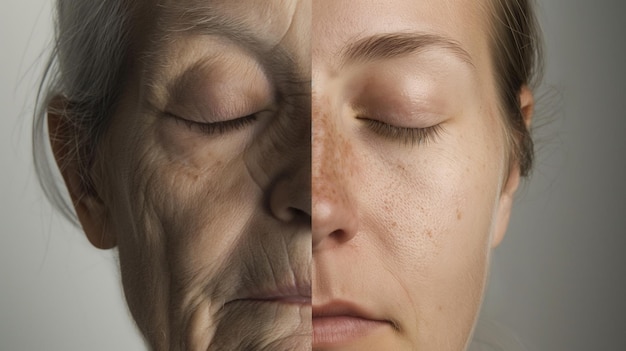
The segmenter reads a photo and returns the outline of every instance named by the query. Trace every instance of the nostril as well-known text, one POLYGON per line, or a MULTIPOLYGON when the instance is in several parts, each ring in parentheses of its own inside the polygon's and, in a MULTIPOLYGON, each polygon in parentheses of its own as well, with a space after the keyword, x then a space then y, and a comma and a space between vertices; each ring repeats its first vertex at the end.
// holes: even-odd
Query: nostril
POLYGON ((310 223, 310 215, 306 212, 298 208, 292 207, 280 207, 272 211, 275 217, 279 220, 285 222, 301 221, 310 223))
POLYGON ((275 183, 270 192, 269 201, 270 210, 273 216, 277 219, 284 222, 301 221, 310 223, 310 190, 304 189, 293 180, 283 178, 275 183))
POLYGON ((331 238, 334 242, 339 243, 343 243, 349 241, 351 237, 345 231, 341 230, 337 230, 329 234, 329 238, 331 238))
POLYGON ((290 207, 289 210, 290 214, 289 221, 301 223, 306 224, 310 227, 311 223, 311 218, 310 214, 306 211, 299 208, 294 207, 290 207))

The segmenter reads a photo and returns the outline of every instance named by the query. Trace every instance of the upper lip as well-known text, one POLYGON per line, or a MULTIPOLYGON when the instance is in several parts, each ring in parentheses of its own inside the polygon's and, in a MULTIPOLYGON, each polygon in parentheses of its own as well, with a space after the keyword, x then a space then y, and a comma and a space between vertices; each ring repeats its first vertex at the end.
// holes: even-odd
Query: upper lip
POLYGON ((311 259, 310 246, 306 244, 310 237, 303 226, 294 232, 287 231, 283 228, 275 228, 259 224, 259 231, 263 233, 280 233, 280 235, 255 235, 241 242, 233 259, 228 261, 229 266, 224 268, 225 272, 221 274, 216 285, 219 289, 216 293, 227 297, 226 303, 240 301, 255 301, 286 302, 294 304, 311 305, 312 288, 311 279, 311 259))
POLYGON ((364 308, 351 302, 338 300, 334 300, 322 305, 312 305, 312 318, 333 317, 352 317, 371 320, 379 320, 384 321, 384 319, 377 318, 374 314, 368 311, 364 308))

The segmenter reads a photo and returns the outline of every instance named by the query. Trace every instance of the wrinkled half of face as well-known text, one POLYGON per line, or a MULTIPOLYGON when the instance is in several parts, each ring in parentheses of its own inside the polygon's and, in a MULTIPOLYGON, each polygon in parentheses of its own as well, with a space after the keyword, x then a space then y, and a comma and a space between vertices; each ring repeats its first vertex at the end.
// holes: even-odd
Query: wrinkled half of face
POLYGON ((150 346, 156 350, 307 350, 311 344, 310 134, 310 3, 305 1, 188 1, 142 3, 129 23, 135 24, 120 90, 89 163, 65 146, 78 129, 67 117, 72 115, 72 99, 59 97, 49 115, 53 146, 80 222, 90 240, 99 247, 118 246, 123 285, 130 310, 150 346), (86 188, 81 171, 89 177, 86 188))

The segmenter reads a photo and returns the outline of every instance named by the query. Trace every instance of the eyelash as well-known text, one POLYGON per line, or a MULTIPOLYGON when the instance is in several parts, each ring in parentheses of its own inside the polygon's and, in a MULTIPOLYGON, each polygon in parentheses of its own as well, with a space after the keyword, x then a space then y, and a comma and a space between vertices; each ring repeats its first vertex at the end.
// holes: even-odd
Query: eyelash
POLYGON ((172 114, 170 113, 166 113, 169 117, 173 117, 176 123, 182 123, 187 127, 205 134, 212 135, 222 135, 229 132, 239 130, 256 121, 258 115, 253 114, 229 120, 218 122, 209 122, 205 123, 188 120, 172 114))
MULTIPOLYGON (((419 145, 428 143, 439 137, 443 129, 440 124, 424 128, 414 128, 394 126, 380 121, 366 118, 358 118, 365 122, 370 130, 381 136, 394 140, 398 140, 407 145, 419 145)), ((239 130, 256 121, 257 115, 253 114, 226 121, 206 123, 191 121, 169 113, 165 113, 169 116, 174 118, 177 123, 183 123, 188 128, 197 130, 205 134, 211 135, 215 134, 222 135, 228 132, 239 130)))
POLYGON ((362 118, 358 118, 364 121, 369 129, 380 136, 394 140, 398 140, 407 145, 419 145, 426 144, 433 141, 439 137, 443 131, 443 127, 439 124, 423 128, 414 128, 393 126, 387 123, 372 119, 360 117, 362 118))

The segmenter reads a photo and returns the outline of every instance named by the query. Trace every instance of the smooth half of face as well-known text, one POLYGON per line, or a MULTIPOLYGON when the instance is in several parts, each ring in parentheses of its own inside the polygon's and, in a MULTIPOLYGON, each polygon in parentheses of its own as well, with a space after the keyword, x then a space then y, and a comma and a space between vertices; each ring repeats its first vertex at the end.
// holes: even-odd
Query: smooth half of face
POLYGON ((84 227, 93 227, 117 242, 124 290, 133 316, 153 350, 310 350, 311 337, 310 126, 310 32, 311 10, 309 1, 176 1, 147 5, 141 21, 147 28, 142 47, 98 152, 94 167, 96 190, 100 198, 100 222, 86 215, 81 218, 84 227))
POLYGON ((456 351, 466 349, 481 301, 491 246, 499 240, 508 220, 511 198, 520 176, 509 172, 503 117, 500 113, 489 49, 488 13, 475 0, 320 1, 313 2, 313 69, 312 114, 313 152, 312 156, 313 294, 313 350, 423 350, 456 351))

